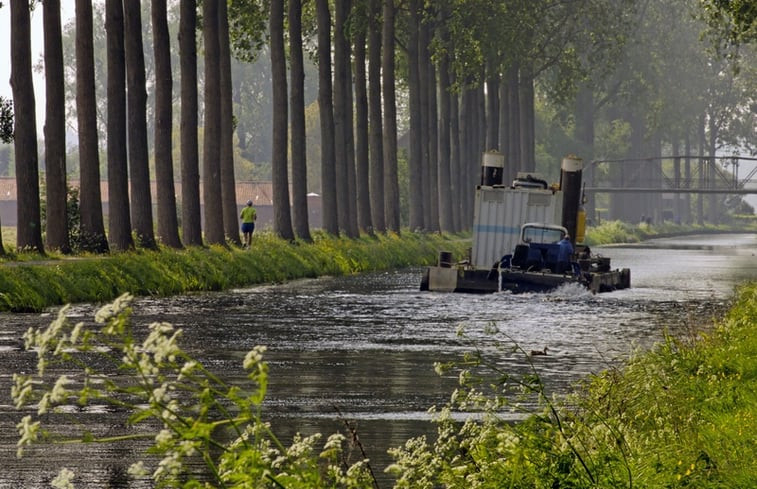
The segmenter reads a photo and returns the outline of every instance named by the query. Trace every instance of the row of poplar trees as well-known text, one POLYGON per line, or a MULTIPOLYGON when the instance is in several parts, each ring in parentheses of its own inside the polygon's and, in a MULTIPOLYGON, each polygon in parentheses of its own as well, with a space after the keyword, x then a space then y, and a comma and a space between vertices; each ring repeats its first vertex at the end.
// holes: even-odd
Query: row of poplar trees
MULTIPOLYGON (((172 76, 165 0, 150 1, 155 63, 155 176, 157 183, 157 236, 154 232, 146 122, 146 89, 140 1, 106 0, 107 60, 107 152, 109 215, 107 235, 102 214, 94 80, 91 0, 76 0, 76 96, 81 177, 80 196, 82 246, 88 251, 126 250, 134 246, 155 247, 157 240, 169 246, 240 243, 234 177, 230 59, 232 47, 254 50, 266 32, 271 56, 273 116, 272 180, 275 233, 286 239, 310 239, 307 202, 303 47, 314 46, 318 65, 318 98, 321 135, 322 229, 355 238, 358 234, 401 230, 398 152, 398 108, 405 99, 409 116, 407 223, 412 230, 457 231, 470 227, 473 215, 473 196, 482 150, 502 150, 509 164, 506 180, 519 170, 534 170, 534 80, 539 73, 574 59, 563 48, 587 32, 586 9, 577 9, 568 2, 552 2, 550 10, 538 7, 545 2, 484 0, 424 2, 420 0, 275 0, 260 3, 253 0, 202 1, 202 44, 204 53, 202 166, 198 153, 197 1, 180 0, 179 50, 181 86, 181 235, 179 229, 171 147, 172 109, 172 76), (406 87, 408 96, 398 101, 398 87, 406 87), (201 220, 200 189, 205 209, 201 220)), ((29 0, 11 0, 12 32, 12 81, 15 110, 15 150, 18 187, 18 247, 43 251, 34 98, 32 89, 29 0)), ((45 235, 48 248, 69 250, 66 213, 65 121, 59 0, 44 0, 43 5, 45 39, 44 54, 47 102, 44 140, 46 203, 45 235)), ((611 20, 632 1, 586 1, 612 32, 617 27, 611 20)))
MULTIPOLYGON (((230 52, 227 3, 207 0, 202 4, 202 29, 205 54, 204 93, 204 126, 202 166, 198 151, 197 3, 193 0, 180 2, 181 144, 181 239, 179 230, 172 155, 172 73, 166 0, 151 0, 151 17, 155 64, 154 94, 155 98, 154 150, 157 208, 157 228, 153 218, 146 117, 146 82, 140 1, 106 0, 107 64, 107 157, 109 207, 107 235, 104 224, 100 186, 99 146, 96 119, 92 0, 75 0, 76 41, 76 101, 80 163, 80 246, 84 251, 103 252, 141 247, 154 248, 158 240, 168 246, 213 244, 240 243, 239 237, 233 161, 230 52), (204 231, 201 226, 200 189, 204 205, 204 231)), ((17 181, 18 223, 17 248, 43 251, 34 91, 32 85, 29 0, 11 0, 11 44, 15 158, 17 181)), ((45 180, 45 233, 47 247, 65 252, 70 250, 67 210, 64 81, 60 0, 43 0, 46 113, 44 130, 45 180)))

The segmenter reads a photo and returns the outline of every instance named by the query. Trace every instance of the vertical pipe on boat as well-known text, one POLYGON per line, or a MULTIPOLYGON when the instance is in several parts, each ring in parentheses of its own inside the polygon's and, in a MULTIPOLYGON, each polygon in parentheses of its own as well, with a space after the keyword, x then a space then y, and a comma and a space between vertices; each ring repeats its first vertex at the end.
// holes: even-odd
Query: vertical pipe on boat
POLYGON ((496 151, 487 151, 482 155, 481 184, 483 186, 491 186, 502 185, 503 181, 504 161, 504 155, 496 151))
POLYGON ((561 176, 560 187, 563 195, 562 224, 568 231, 571 241, 575 244, 577 233, 578 213, 581 202, 582 160, 574 155, 570 155, 563 158, 561 168, 561 176))

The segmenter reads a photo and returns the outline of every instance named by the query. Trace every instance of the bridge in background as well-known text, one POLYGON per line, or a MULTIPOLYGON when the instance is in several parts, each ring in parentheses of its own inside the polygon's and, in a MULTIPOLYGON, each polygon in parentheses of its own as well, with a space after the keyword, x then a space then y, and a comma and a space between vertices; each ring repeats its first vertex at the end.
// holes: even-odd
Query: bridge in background
POLYGON ((682 155, 649 158, 593 160, 584 167, 585 192, 590 193, 662 193, 685 194, 730 194, 734 195, 757 194, 757 157, 733 156, 702 156, 682 155), (747 171, 742 178, 739 174, 740 167, 744 167, 747 171))

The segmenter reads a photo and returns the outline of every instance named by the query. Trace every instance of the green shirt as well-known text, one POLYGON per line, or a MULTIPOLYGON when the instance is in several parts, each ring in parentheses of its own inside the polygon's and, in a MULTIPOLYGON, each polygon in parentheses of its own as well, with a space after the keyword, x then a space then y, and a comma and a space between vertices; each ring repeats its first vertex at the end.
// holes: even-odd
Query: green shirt
POLYGON ((243 223, 253 223, 256 219, 256 211, 254 207, 250 206, 245 206, 242 210, 240 216, 243 223))

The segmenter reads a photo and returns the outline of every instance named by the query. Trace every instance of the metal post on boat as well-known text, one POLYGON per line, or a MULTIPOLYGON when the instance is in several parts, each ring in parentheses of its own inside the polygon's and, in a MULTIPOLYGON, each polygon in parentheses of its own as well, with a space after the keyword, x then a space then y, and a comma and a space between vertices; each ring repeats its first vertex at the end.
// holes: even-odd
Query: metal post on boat
POLYGON ((503 154, 494 150, 482 153, 481 186, 497 186, 503 184, 503 176, 505 159, 503 154))
POLYGON ((578 211, 581 204, 582 159, 574 155, 570 155, 563 158, 561 168, 560 188, 563 194, 562 217, 562 226, 566 228, 574 245, 576 240, 577 232, 578 211))

